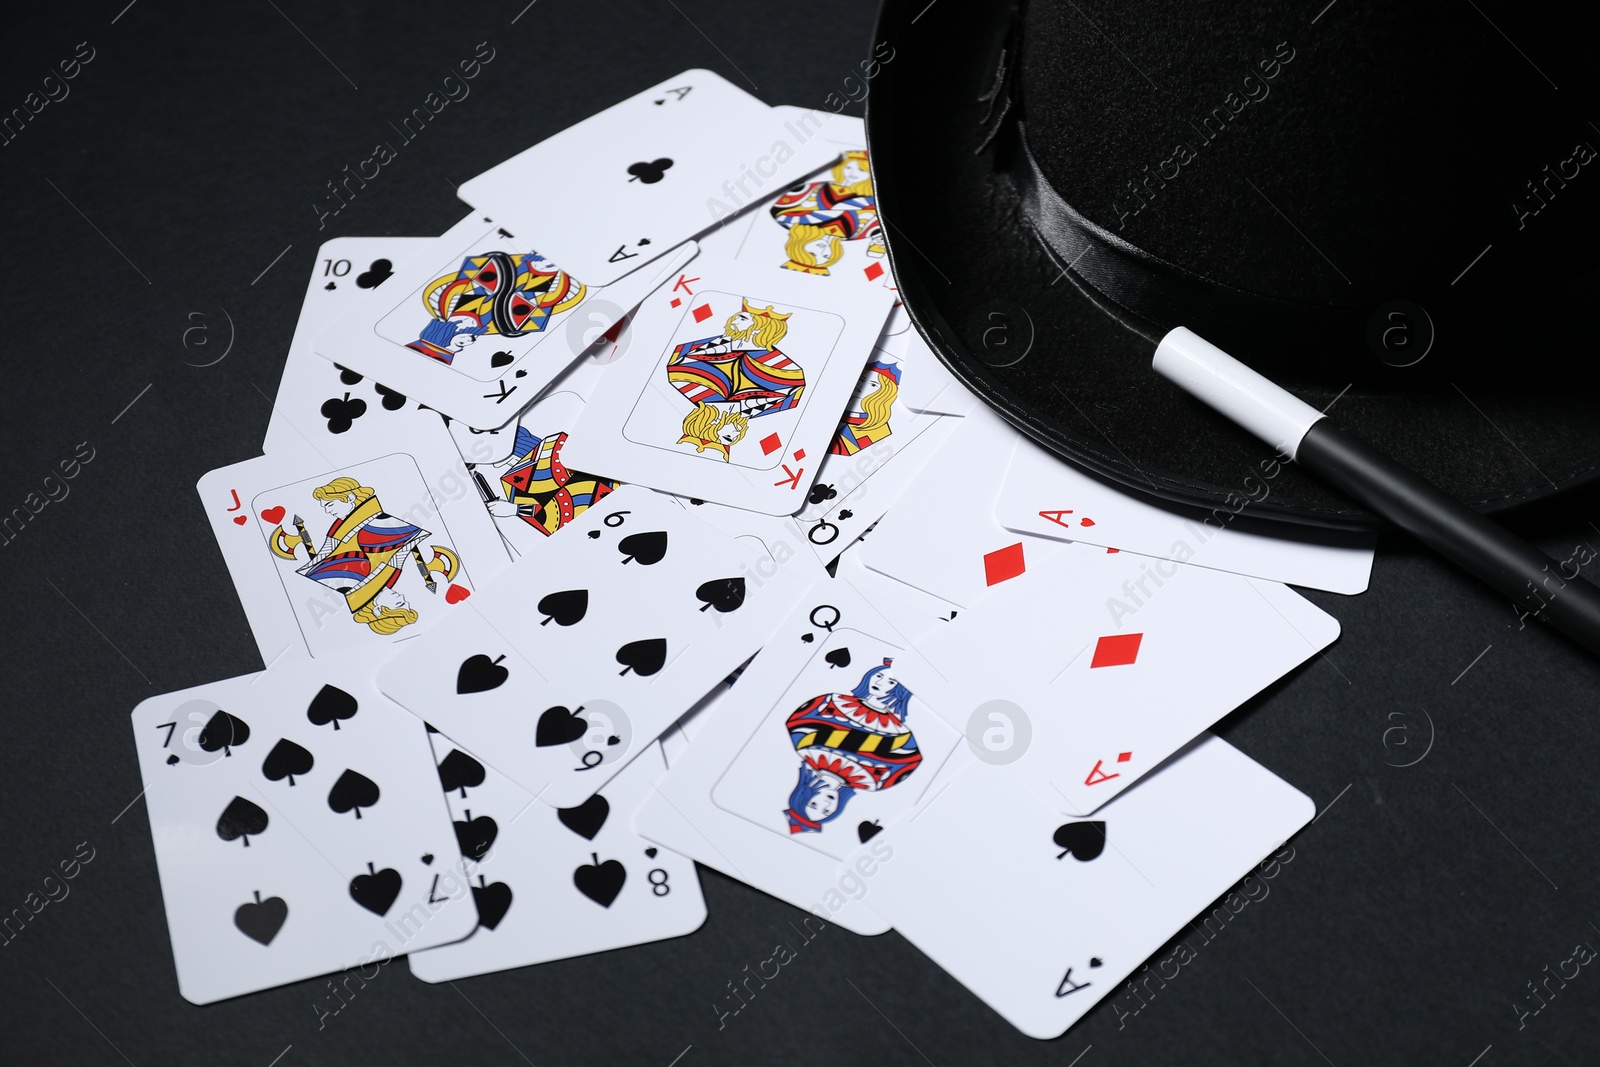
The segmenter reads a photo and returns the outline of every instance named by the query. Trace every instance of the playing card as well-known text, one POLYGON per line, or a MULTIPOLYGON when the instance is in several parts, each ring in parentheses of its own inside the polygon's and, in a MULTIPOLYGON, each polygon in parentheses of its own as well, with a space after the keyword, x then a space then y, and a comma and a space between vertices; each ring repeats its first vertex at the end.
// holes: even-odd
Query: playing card
POLYGON ((196 486, 264 659, 269 664, 288 651, 315 657, 389 645, 412 638, 462 607, 476 590, 509 564, 507 553, 442 424, 436 418, 415 423, 403 440, 328 440, 312 461, 297 453, 264 456, 207 473, 196 486))
POLYGON ((1028 580, 1001 583, 949 624, 920 638, 917 649, 944 672, 923 687, 929 706, 983 751, 1064 811, 1086 816, 1239 705, 1333 641, 1340 630, 1336 620, 1282 584, 1075 544, 1031 569, 1028 580), (997 669, 991 650, 1003 650, 1004 669, 997 669))
POLYGON ((1010 530, 1122 550, 1337 593, 1354 594, 1367 589, 1376 538, 1374 533, 1335 531, 1278 522, 1269 533, 1235 524, 1232 519, 1249 495, 1262 500, 1270 484, 1250 469, 1243 470, 1237 508, 1222 507, 1209 515, 1182 512, 1127 494, 1085 474, 1036 445, 1018 437, 995 510, 998 521, 1010 530))
POLYGON ((317 334, 366 295, 392 279, 395 265, 425 250, 433 239, 340 237, 325 243, 318 251, 272 408, 262 451, 270 455, 295 457, 313 463, 325 458, 330 450, 345 451, 361 438, 378 442, 408 441, 416 423, 440 418, 416 401, 364 375, 316 356, 312 346, 317 334))
POLYGON ((919 647, 918 642, 928 632, 945 627, 960 616, 960 607, 865 566, 861 559, 863 542, 858 541, 839 556, 831 566, 836 581, 852 589, 856 595, 872 605, 893 627, 897 638, 904 638, 911 647, 919 647))
POLYGON ((537 242, 483 214, 472 214, 401 264, 383 288, 354 303, 339 319, 316 334, 313 346, 318 354, 354 372, 381 380, 388 386, 476 429, 503 425, 655 287, 676 274, 697 252, 692 242, 664 248, 662 261, 615 285, 599 286, 549 257, 537 242))
POLYGON ((516 231, 539 235, 542 250, 589 284, 608 285, 680 243, 724 222, 748 206, 837 159, 840 147, 822 135, 836 119, 824 112, 775 111, 710 71, 696 69, 683 72, 561 131, 458 187, 459 197, 516 231))
POLYGON ((905 402, 911 410, 965 417, 983 406, 977 395, 960 382, 936 355, 926 341, 910 323, 902 303, 891 316, 884 343, 895 347, 902 361, 917 366, 920 372, 907 382, 903 391, 905 402))
POLYGON ((1311 818, 1315 808, 1310 799, 1220 739, 1207 735, 1087 821, 1066 819, 999 768, 975 760, 930 795, 926 805, 882 835, 879 857, 862 857, 872 874, 866 899, 894 928, 1022 1032, 1039 1040, 1057 1037, 1127 977, 1150 955, 1311 818), (1005 921, 971 921, 996 914, 1001 907, 1005 921))
POLYGON ((585 402, 579 393, 562 391, 540 398, 502 431, 457 438, 463 457, 483 456, 466 464, 475 489, 503 538, 517 557, 531 552, 620 485, 616 480, 569 467, 564 455, 569 428, 574 426, 585 402))
MULTIPOLYGON (((791 521, 823 564, 830 562, 865 533, 921 475, 958 422, 902 409, 891 421, 886 413, 876 437, 856 436, 849 423, 874 402, 873 395, 891 387, 887 383, 878 389, 861 385, 829 453, 822 464, 800 510, 791 521)), ((876 359, 867 368, 863 380, 883 379, 887 373, 876 359)))
POLYGON ((961 419, 945 420, 952 428, 920 472, 898 495, 859 550, 864 565, 956 605, 974 605, 992 586, 1023 578, 1029 570, 1063 550, 1059 542, 1005 530, 994 517, 994 507, 1002 488, 997 457, 1004 457, 1019 439, 1019 433, 987 409, 980 409, 961 419))
POLYGON ((438 982, 685 935, 702 925, 706 910, 693 862, 637 836, 630 820, 666 767, 659 746, 651 745, 601 790, 579 805, 559 810, 544 804, 437 732, 431 736, 439 759, 439 782, 445 789, 478 909, 479 926, 467 939, 409 956, 412 973, 426 982, 438 982))
POLYGON ((646 299, 628 326, 632 347, 603 376, 568 445, 572 463, 665 491, 777 515, 797 511, 835 435, 892 302, 893 293, 868 286, 818 288, 808 276, 776 268, 746 282, 742 267, 705 256, 695 265, 696 277, 685 276, 646 299))
MULTIPOLYGON (((711 792, 756 732, 764 726, 775 695, 785 690, 817 650, 842 631, 898 634, 894 627, 846 584, 827 579, 812 587, 730 687, 719 685, 696 709, 692 742, 668 760, 670 768, 634 821, 640 834, 760 890, 860 934, 881 934, 889 925, 859 903, 867 888, 857 873, 823 851, 794 845, 782 835, 717 805, 711 792)), ((769 798, 769 807, 780 813, 799 767, 792 748, 783 776, 770 783, 780 794, 769 798)))
MULTIPOLYGON (((769 704, 769 711, 711 791, 717 805, 781 836, 842 860, 915 805, 961 737, 917 695, 924 681, 938 672, 911 650, 872 633, 836 625, 832 631, 803 647, 806 655, 798 675, 769 704)), ((796 646, 780 642, 774 658, 785 658, 796 646)))
POLYGON ((356 655, 333 661, 288 660, 267 671, 154 697, 134 708, 132 720, 181 994, 193 1003, 202 1004, 458 940, 478 921, 422 723, 376 691, 370 662, 356 655))
POLYGON ((788 570, 762 576, 750 548, 702 523, 669 497, 626 485, 573 521, 569 528, 512 566, 492 587, 472 598, 470 612, 427 635, 381 668, 378 681, 383 690, 548 804, 570 807, 594 793, 723 678, 752 655, 804 587, 788 570))

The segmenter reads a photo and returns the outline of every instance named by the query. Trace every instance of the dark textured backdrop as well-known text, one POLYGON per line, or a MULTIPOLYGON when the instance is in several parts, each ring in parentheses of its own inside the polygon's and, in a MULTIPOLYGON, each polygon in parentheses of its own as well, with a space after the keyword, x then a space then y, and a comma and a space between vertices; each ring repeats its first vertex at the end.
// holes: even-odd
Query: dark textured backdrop
MULTIPOLYGON (((711 918, 688 938, 433 987, 391 964, 318 1029, 319 980, 197 1009, 178 997, 127 714, 145 696, 260 668, 254 644, 192 487, 204 471, 257 454, 314 250, 332 234, 437 234, 464 213, 451 186, 576 119, 690 65, 713 68, 772 102, 822 106, 871 46, 872 4, 557 0, 367 7, 272 0, 209 5, 95 0, 6 17, 0 112, 10 113, 86 40, 94 58, 0 151, 6 388, 0 401, 0 516, 43 498, 47 476, 82 447, 94 456, 0 553, 9 602, 3 629, 5 752, 0 769, 0 915, 24 904, 62 860, 94 850, 62 900, 48 904, 0 948, 0 1062, 35 1064, 670 1064, 834 1062, 966 1064, 1584 1064, 1600 1058, 1600 966, 1583 966, 1537 1015, 1524 984, 1557 969, 1581 941, 1600 948, 1596 901, 1600 666, 1398 537, 1384 541, 1367 596, 1313 596, 1345 625, 1337 645, 1227 721, 1224 734, 1316 799, 1322 815, 1293 842, 1293 857, 1214 942, 1188 935, 1196 957, 1144 1005, 1124 991, 1055 1043, 1022 1037, 894 933, 868 940, 831 927, 820 934, 739 1014, 719 1022, 712 1003, 786 937, 801 913, 710 871, 702 875, 711 918), (465 101, 450 106, 322 231, 313 205, 483 40, 496 52, 465 101)), ((1589 497, 1519 521, 1552 552, 1600 542, 1600 504, 1589 497)), ((1031 923, 997 898, 993 912, 950 922, 1031 923)))

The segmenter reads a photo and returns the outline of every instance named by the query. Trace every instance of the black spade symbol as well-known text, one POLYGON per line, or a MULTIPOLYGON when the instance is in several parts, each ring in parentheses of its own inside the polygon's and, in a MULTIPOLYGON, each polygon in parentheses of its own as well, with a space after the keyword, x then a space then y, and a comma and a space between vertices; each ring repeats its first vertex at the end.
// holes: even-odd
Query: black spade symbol
POLYGON ((511 905, 513 896, 512 891, 506 883, 497 882, 484 886, 472 887, 472 892, 479 917, 479 925, 492 930, 500 923, 511 905))
POLYGON ((268 815, 261 807, 242 797, 236 795, 227 805, 216 823, 216 833, 225 843, 241 838, 245 847, 249 846, 248 836, 262 834, 269 824, 268 815))
POLYGON ((1054 843, 1064 850, 1055 858, 1062 859, 1069 853, 1081 862, 1093 861, 1102 854, 1106 841, 1105 823, 1101 821, 1086 821, 1063 824, 1056 829, 1053 835, 1054 843))
POLYGON ((223 751, 225 756, 231 756, 231 747, 245 745, 250 735, 250 728, 245 721, 222 710, 218 710, 208 721, 198 737, 199 746, 207 752, 223 751))
POLYGON ((509 670, 499 665, 504 656, 499 656, 492 660, 485 654, 476 654, 463 661, 458 671, 457 686, 457 694, 467 694, 487 691, 497 688, 505 682, 509 674, 509 670))
POLYGON ((458 749, 451 751, 439 765, 438 770, 443 790, 447 793, 459 789, 464 800, 467 788, 480 786, 484 782, 486 773, 483 764, 467 753, 458 749))
POLYGON ((645 849, 646 857, 654 859, 659 850, 653 846, 645 849))
POLYGON ((574 807, 558 809, 558 819, 562 824, 575 833, 589 840, 593 840, 604 824, 609 814, 610 806, 606 798, 596 793, 579 805, 574 807))
POLYGON ((595 530, 587 532, 587 536, 591 539, 598 539, 601 535, 601 531, 595 530))
POLYGON ((1097 968, 1103 965, 1102 959, 1098 957, 1092 957, 1089 962, 1089 966, 1092 968, 1097 968))
POLYGON ((339 434, 346 432, 352 427, 354 420, 361 417, 366 413, 367 405, 365 401, 358 398, 353 399, 346 392, 343 398, 328 398, 319 409, 323 418, 327 420, 327 428, 330 433, 339 434))
POLYGON ((646 238, 641 238, 637 243, 638 246, 647 246, 651 244, 650 239, 646 238))
POLYGON ((379 801, 380 793, 378 785, 362 774, 351 769, 345 769, 328 794, 328 806, 337 814, 353 811, 357 819, 361 818, 361 808, 374 806, 379 801))
POLYGON ((286 738, 281 738, 269 753, 262 765, 262 772, 269 781, 279 781, 287 777, 290 787, 295 785, 294 776, 309 774, 314 764, 314 758, 311 752, 286 738))
POLYGON ((565 707, 559 705, 548 708, 541 714, 536 727, 536 747, 547 747, 570 743, 582 737, 587 731, 588 725, 585 720, 565 707))
POLYGON ((174 765, 180 762, 179 757, 175 754, 167 756, 166 765, 174 765))
POLYGON ((490 359, 491 367, 496 368, 503 367, 510 364, 513 360, 513 356, 509 351, 501 350, 492 354, 490 359))
POLYGON ((615 860, 608 860, 601 864, 596 854, 591 853, 592 863, 575 868, 573 882, 577 889, 587 897, 602 906, 609 908, 624 886, 626 879, 626 871, 622 864, 615 860))
POLYGON ((841 647, 830 651, 825 656, 825 661, 830 664, 830 668, 844 668, 849 666, 851 662, 851 653, 847 647, 841 647))
POLYGON ((883 827, 874 821, 862 821, 858 826, 858 839, 863 844, 882 831, 883 827))
POLYGON ((381 396, 383 409, 390 411, 398 411, 405 407, 407 399, 404 395, 380 384, 374 384, 375 391, 381 396))
POLYGON ((800 639, 804 643, 812 643, 815 639, 814 634, 809 632, 802 635, 800 639))
POLYGON ((352 899, 364 908, 380 916, 385 914, 398 896, 403 885, 401 875, 394 868, 386 868, 380 871, 374 871, 373 864, 368 863, 369 874, 355 876, 349 884, 349 893, 352 899))
POLYGON ((525 377, 527 373, 527 369, 518 369, 515 373, 514 377, 520 378, 525 377))
POLYGON ((667 643, 664 637, 631 642, 618 649, 615 657, 617 662, 624 665, 624 669, 618 675, 625 675, 631 669, 640 676, 651 676, 660 670, 665 663, 667 651, 667 643))
POLYGON ((619 736, 615 735, 609 735, 606 742, 608 746, 614 746, 620 743, 621 740, 619 736))
POLYGON ((311 701, 307 709, 306 716, 311 723, 318 726, 325 725, 331 722, 335 730, 339 730, 339 721, 353 718, 358 710, 358 703, 355 698, 345 691, 334 686, 325 684, 311 701))
POLYGON ((539 625, 547 625, 552 621, 563 627, 574 625, 585 617, 589 600, 588 589, 571 589, 547 594, 537 604, 538 611, 546 616, 539 625))
POLYGON ((280 897, 269 897, 264 901, 260 899, 260 893, 255 892, 255 902, 242 904, 235 910, 234 925, 247 936, 263 945, 269 945, 286 921, 288 910, 286 902, 280 897))
POLYGON ((669 535, 664 531, 653 531, 633 534, 621 539, 618 544, 618 550, 626 557, 621 561, 625 564, 636 559, 643 566, 653 565, 663 559, 666 553, 669 535))
POLYGON ((741 607, 744 601, 746 590, 746 583, 743 576, 710 580, 702 584, 696 589, 696 597, 703 602, 702 612, 714 607, 720 613, 729 613, 741 607))
POLYGON ((673 166, 673 160, 669 158, 659 158, 649 162, 637 162, 632 164, 627 168, 627 172, 630 176, 629 181, 638 180, 645 184, 653 184, 662 180, 665 171, 673 166))
POLYGON ((340 373, 340 381, 347 386, 352 386, 357 384, 364 379, 362 375, 349 369, 335 364, 340 373))
POLYGON ((425 853, 420 858, 425 865, 431 865, 434 859, 434 855, 431 853, 425 853))
POLYGON ((807 497, 808 503, 815 505, 820 504, 837 496, 837 491, 831 484, 817 483, 811 487, 807 497))
POLYGON ((364 289, 376 287, 393 274, 391 261, 381 258, 372 261, 368 269, 360 274, 356 280, 357 286, 364 289))
POLYGON ((453 825, 460 849, 463 855, 475 861, 482 859, 492 846, 498 834, 497 822, 490 816, 480 816, 474 819, 467 810, 468 821, 455 821, 453 825))

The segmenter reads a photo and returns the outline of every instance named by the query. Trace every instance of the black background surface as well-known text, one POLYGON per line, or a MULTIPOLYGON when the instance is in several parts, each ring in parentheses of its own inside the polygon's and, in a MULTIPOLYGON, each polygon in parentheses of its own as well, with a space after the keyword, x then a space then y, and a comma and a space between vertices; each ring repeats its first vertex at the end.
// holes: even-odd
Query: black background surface
MULTIPOLYGON (((256 455, 316 247, 335 234, 435 235, 465 214, 452 186, 575 120, 689 66, 711 67, 770 102, 822 107, 871 48, 872 4, 540 1, 473 5, 311 5, 298 0, 211 5, 96 0, 84 5, 42 5, 5 27, 0 111, 9 112, 85 39, 95 58, 0 154, 6 386, 0 400, 0 515, 21 504, 84 441, 95 456, 0 554, 8 597, 3 626, 5 753, 0 779, 0 915, 19 907, 85 841, 94 859, 0 951, 0 1061, 31 1064, 657 1064, 856 1062, 899 1064, 1583 1064, 1600 1057, 1600 967, 1586 966, 1518 1029, 1526 983, 1600 937, 1595 906, 1599 664, 1397 536, 1384 540, 1366 596, 1309 595, 1345 626, 1335 646, 1225 721, 1223 735, 1315 798, 1321 811, 1268 885, 1212 942, 1189 933, 1196 956, 1135 1015, 1104 1002, 1059 1041, 1024 1038, 894 933, 867 939, 830 927, 800 946, 791 926, 803 913, 706 870, 707 924, 687 938, 432 987, 392 963, 326 1018, 320 979, 197 1009, 178 996, 127 713, 145 697, 262 667, 193 487, 203 472, 256 455), (323 230, 313 207, 346 164, 354 166, 482 40, 496 51, 466 100, 452 104, 323 230), (783 940, 799 953, 740 1013, 719 1020, 715 1004, 783 940)), ((1559 559, 1600 538, 1592 496, 1518 521, 1559 559)), ((992 911, 949 921, 1024 926, 1041 921, 996 899, 992 911)), ((561 190, 578 211, 583 190, 561 190)))

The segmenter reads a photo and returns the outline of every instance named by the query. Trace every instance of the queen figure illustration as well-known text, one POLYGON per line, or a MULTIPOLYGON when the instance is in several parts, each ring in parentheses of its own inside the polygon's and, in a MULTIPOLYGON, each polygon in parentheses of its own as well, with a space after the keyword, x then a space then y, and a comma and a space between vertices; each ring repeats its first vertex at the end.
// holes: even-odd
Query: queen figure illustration
POLYGON ((816 696, 794 711, 786 720, 791 742, 801 761, 797 780, 785 812, 790 834, 821 832, 826 823, 838 817, 855 791, 880 791, 894 787, 912 773, 922 760, 914 736, 906 723, 912 694, 892 672, 892 659, 885 658, 880 666, 871 667, 849 693, 828 693, 816 696))

